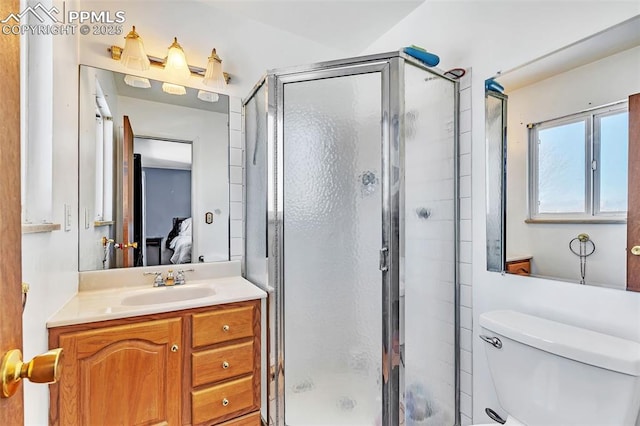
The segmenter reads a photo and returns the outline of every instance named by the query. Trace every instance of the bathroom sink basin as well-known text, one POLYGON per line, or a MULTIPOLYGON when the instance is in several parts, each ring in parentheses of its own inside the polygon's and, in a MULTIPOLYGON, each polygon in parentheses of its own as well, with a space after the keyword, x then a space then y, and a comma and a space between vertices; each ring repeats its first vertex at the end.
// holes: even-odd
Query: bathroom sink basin
POLYGON ((191 300, 211 296, 215 294, 215 289, 208 287, 181 287, 163 287, 146 290, 133 294, 122 299, 121 304, 127 306, 137 306, 158 304, 191 300))

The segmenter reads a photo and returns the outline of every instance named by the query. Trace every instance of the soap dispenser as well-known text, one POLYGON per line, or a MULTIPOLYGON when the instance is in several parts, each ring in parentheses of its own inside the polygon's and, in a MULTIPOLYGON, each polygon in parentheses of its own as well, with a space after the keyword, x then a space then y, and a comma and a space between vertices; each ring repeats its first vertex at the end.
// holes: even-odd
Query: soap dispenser
POLYGON ((175 283, 175 279, 174 277, 173 270, 168 270, 167 273, 165 280, 165 285, 168 286, 173 286, 175 283))

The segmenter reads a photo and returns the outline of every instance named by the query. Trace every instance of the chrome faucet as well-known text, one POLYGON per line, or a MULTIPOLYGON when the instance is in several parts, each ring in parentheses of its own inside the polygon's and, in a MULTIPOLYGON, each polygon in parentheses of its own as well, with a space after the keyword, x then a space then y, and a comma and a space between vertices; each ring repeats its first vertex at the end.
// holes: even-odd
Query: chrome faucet
POLYGON ((172 286, 177 285, 182 285, 186 283, 184 272, 193 272, 195 271, 192 267, 191 269, 179 270, 174 274, 172 270, 169 270, 163 279, 162 272, 158 271, 152 272, 144 272, 143 275, 155 275, 153 286, 156 287, 172 286))
POLYGON ((189 269, 183 270, 178 270, 175 277, 175 285, 182 285, 186 283, 186 281, 184 273, 187 272, 194 272, 193 268, 189 269))
POLYGON ((153 286, 156 287, 164 286, 165 284, 164 280, 162 276, 162 272, 144 272, 143 275, 155 275, 153 286))

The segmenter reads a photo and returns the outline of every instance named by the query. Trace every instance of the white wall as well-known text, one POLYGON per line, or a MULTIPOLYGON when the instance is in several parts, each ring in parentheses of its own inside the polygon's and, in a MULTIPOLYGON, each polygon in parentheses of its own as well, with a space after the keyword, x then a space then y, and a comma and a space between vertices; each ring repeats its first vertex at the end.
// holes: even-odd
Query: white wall
MULTIPOLYGON (((427 2, 368 48, 365 53, 384 51, 416 43, 442 56, 442 69, 458 66, 472 66, 472 113, 470 117, 473 138, 472 142, 473 244, 473 316, 465 314, 461 316, 462 326, 471 328, 473 321, 473 418, 476 423, 490 421, 484 413, 484 407, 494 407, 504 415, 498 403, 487 368, 483 344, 477 337, 479 331, 476 326, 479 314, 490 310, 507 308, 540 315, 623 337, 640 341, 640 294, 554 281, 486 272, 484 97, 484 80, 500 70, 507 70, 618 23, 640 13, 640 5, 629 1, 572 1, 552 2, 530 1, 457 1, 453 2, 427 2)), ((471 418, 463 416, 463 424, 470 424, 471 418)))
MULTIPOLYGON (((28 73, 49 73, 53 75, 53 86, 43 89, 43 99, 53 99, 51 123, 43 123, 43 126, 52 126, 53 160, 53 222, 63 224, 64 204, 69 204, 72 212, 71 230, 23 235, 22 259, 23 281, 29 283, 31 287, 23 317, 23 353, 26 361, 48 349, 48 335, 45 325, 47 319, 61 306, 76 293, 78 279, 77 218, 78 202, 77 179, 78 173, 77 134, 78 97, 77 36, 55 36, 52 40, 54 62, 40 61, 28 68, 28 73)), ((49 395, 47 385, 25 383, 25 425, 44 425, 48 423, 48 407, 49 395)), ((35 101, 26 106, 31 109, 48 108, 35 101)), ((63 3, 55 1, 54 5, 61 9, 63 3)), ((67 7, 74 7, 74 3, 67 0, 67 7)))
POLYGON ((626 224, 527 224, 527 167, 528 133, 527 124, 560 117, 606 104, 626 99, 630 94, 640 92, 640 79, 637 74, 640 69, 640 46, 583 66, 508 93, 508 179, 507 255, 524 254, 533 255, 532 270, 535 274, 576 281, 580 279, 579 259, 568 248, 568 242, 582 232, 587 233, 596 245, 596 251, 587 258, 586 283, 625 289, 626 285, 626 224))
MULTIPOLYGON (((228 148, 229 144, 228 115, 202 110, 120 96, 118 102, 120 114, 128 116, 135 135, 192 141, 192 204, 193 232, 192 261, 196 261, 202 255, 206 261, 229 259, 229 205, 228 148), (220 210, 220 214, 214 214, 213 224, 205 224, 205 213, 220 210)), ((167 203, 171 203, 171 199, 167 198, 167 203)))

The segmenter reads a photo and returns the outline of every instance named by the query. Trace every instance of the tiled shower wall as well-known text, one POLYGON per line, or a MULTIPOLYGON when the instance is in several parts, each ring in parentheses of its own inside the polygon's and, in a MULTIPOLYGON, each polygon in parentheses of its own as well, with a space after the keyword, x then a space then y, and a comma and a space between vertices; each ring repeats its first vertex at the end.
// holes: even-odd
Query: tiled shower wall
POLYGON ((230 260, 241 260, 244 248, 244 226, 243 221, 244 217, 243 196, 244 172, 243 173, 244 161, 244 139, 242 133, 242 114, 241 99, 236 97, 230 97, 229 102, 229 126, 230 142, 229 157, 230 211, 229 215, 230 219, 230 260))
POLYGON ((459 92, 460 107, 459 128, 459 170, 460 186, 459 192, 460 214, 460 227, 459 237, 460 241, 459 268, 460 298, 460 400, 461 422, 463 426, 472 424, 472 295, 471 287, 472 283, 472 211, 471 180, 471 124, 471 69, 468 69, 466 74, 460 79, 459 92))

